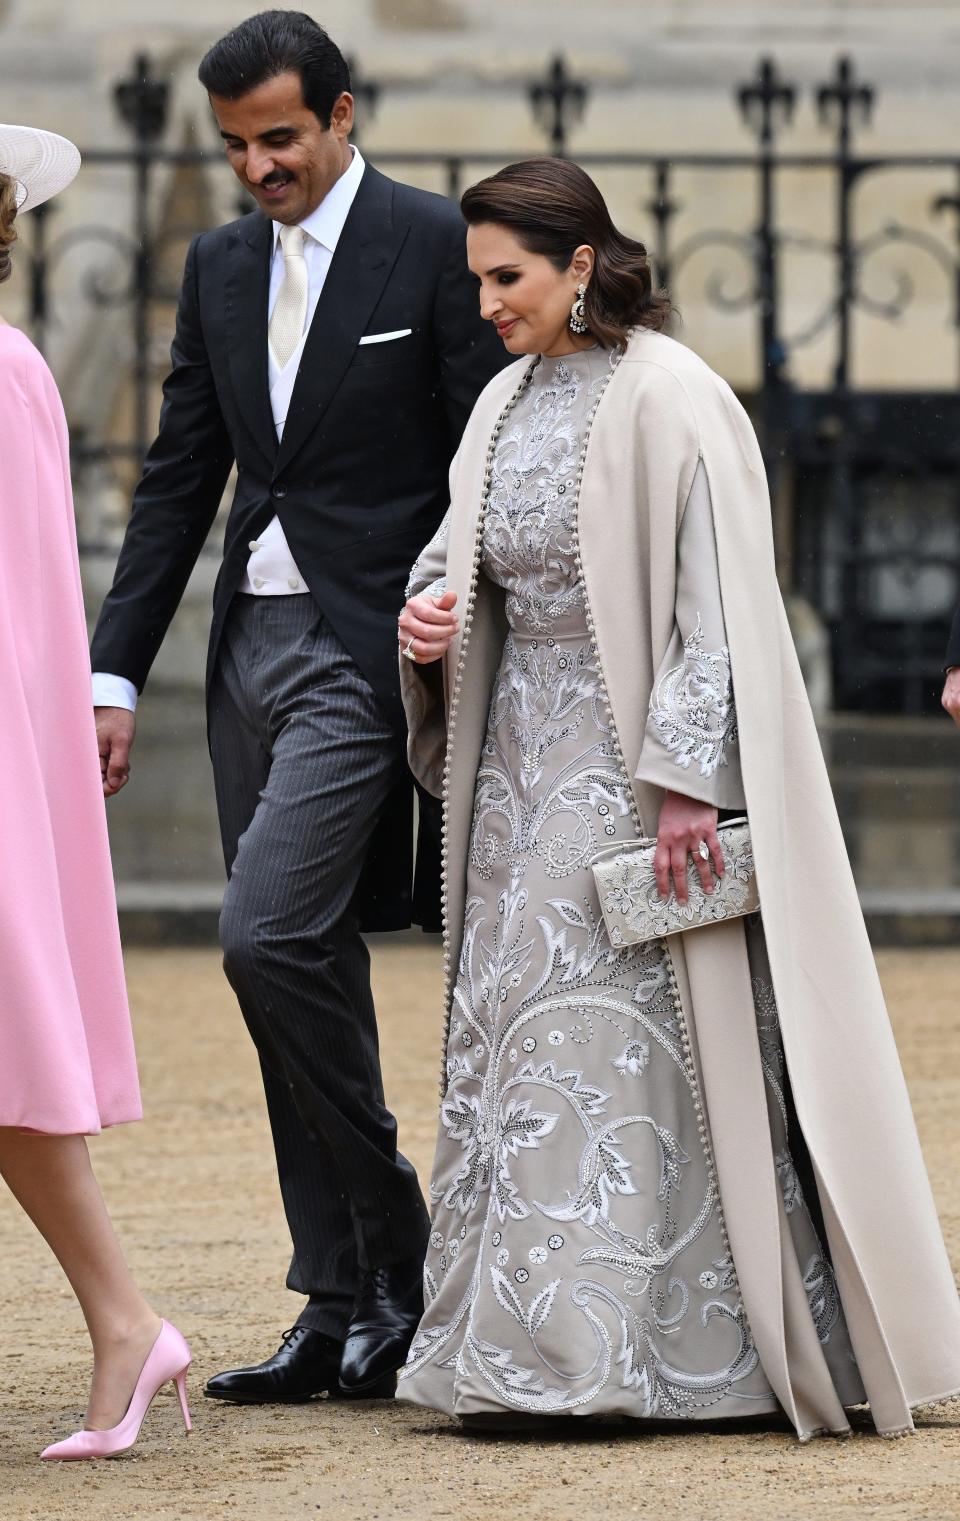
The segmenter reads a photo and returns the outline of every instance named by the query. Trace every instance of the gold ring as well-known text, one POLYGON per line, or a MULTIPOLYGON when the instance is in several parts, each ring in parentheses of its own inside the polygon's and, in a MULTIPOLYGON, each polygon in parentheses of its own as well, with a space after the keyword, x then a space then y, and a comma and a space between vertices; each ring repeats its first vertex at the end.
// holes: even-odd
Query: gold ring
POLYGON ((408 644, 402 648, 402 653, 404 657, 416 663, 417 659, 417 656, 413 648, 414 642, 414 638, 411 638, 408 644))

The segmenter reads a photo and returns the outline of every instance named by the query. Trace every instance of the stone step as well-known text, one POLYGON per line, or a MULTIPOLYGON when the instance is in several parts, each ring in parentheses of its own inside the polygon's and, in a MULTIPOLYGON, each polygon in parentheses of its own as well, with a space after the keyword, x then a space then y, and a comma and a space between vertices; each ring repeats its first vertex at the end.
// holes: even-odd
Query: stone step
POLYGON ((905 824, 902 819, 895 821, 870 820, 855 830, 844 820, 843 831, 855 878, 862 894, 910 893, 915 895, 918 912, 926 912, 927 895, 949 896, 960 891, 960 828, 945 828, 936 821, 905 824))
MULTIPOLYGON (((121 935, 125 945, 216 946, 222 883, 126 883, 118 892, 121 935)), ((960 889, 905 888, 888 884, 859 890, 871 942, 876 946, 956 946, 960 941, 960 889)), ((402 932, 402 939, 423 944, 423 931, 416 929, 402 932)), ((397 935, 367 936, 371 943, 397 941, 397 935)), ((439 936, 429 935, 430 942, 439 943, 439 936)))
MULTIPOLYGON (((910 719, 833 715, 824 727, 824 740, 845 838, 872 932, 882 943, 955 942, 960 938, 960 733, 944 718, 910 719)), ((157 682, 140 709, 130 785, 108 804, 108 812, 122 926, 128 943, 215 944, 224 879, 200 691, 174 691, 157 682)))
POLYGON ((915 920, 928 940, 954 942, 960 928, 960 731, 944 716, 916 717, 834 714, 823 724, 821 731, 844 835, 869 924, 884 939, 908 943, 914 931, 890 929, 895 921, 915 920))
POLYGON ((832 714, 820 724, 821 738, 833 773, 839 778, 849 767, 861 767, 873 770, 889 768, 895 774, 916 769, 950 769, 960 781, 960 732, 946 715, 914 717, 876 715, 832 714))
POLYGON ((218 881, 205 882, 188 880, 160 881, 128 881, 117 884, 117 902, 122 942, 127 945, 215 946, 218 942, 218 927, 224 884, 218 881))
POLYGON ((844 835, 857 883, 862 893, 907 892, 920 895, 915 900, 917 913, 931 912, 927 895, 960 890, 960 743, 954 766, 939 764, 941 749, 937 743, 928 746, 918 740, 912 753, 912 764, 871 765, 838 765, 832 756, 831 777, 844 835))
POLYGON ((872 767, 831 767, 831 779, 838 809, 846 825, 853 827, 876 820, 893 822, 897 820, 936 821, 946 824, 960 823, 960 754, 956 768, 918 766, 900 769, 872 767))

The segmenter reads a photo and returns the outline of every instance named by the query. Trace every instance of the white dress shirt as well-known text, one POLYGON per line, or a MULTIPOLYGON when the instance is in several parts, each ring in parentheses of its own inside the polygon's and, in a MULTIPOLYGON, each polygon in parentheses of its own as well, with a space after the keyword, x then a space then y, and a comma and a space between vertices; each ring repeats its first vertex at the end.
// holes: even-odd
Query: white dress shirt
MULTIPOLYGON (((279 371, 268 343, 269 389, 275 427, 280 440, 305 343, 336 247, 361 181, 366 163, 354 146, 351 164, 316 209, 300 222, 304 235, 304 256, 308 277, 308 305, 303 337, 283 371, 279 371)), ((261 596, 296 595, 309 590, 292 556, 279 520, 276 515, 249 547, 250 554, 239 592, 261 596)), ((123 707, 133 711, 138 700, 135 684, 115 674, 94 672, 93 677, 93 704, 123 707)), ((274 221, 268 309, 268 323, 284 277, 284 259, 279 240, 281 224, 274 221)))

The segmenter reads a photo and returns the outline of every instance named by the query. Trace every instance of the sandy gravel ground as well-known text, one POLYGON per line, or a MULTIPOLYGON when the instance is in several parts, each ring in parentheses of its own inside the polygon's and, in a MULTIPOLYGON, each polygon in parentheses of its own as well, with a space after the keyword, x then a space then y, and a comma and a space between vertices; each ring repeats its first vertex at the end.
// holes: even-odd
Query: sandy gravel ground
MULTIPOLYGON (((41 1445, 75 1428, 82 1408, 88 1353, 78 1311, 56 1267, 8 1197, 0 1195, 0 1250, 4 1339, 0 1362, 0 1518, 19 1521, 120 1521, 143 1517, 351 1521, 482 1521, 563 1521, 638 1515, 652 1521, 842 1521, 869 1517, 940 1521, 960 1516, 960 1400, 923 1414, 914 1438, 886 1442, 863 1429, 849 1442, 821 1441, 802 1448, 787 1431, 769 1429, 657 1434, 613 1428, 557 1438, 467 1436, 445 1418, 388 1402, 353 1408, 324 1401, 288 1409, 225 1408, 201 1398, 202 1379, 213 1371, 272 1351, 298 1304, 281 1285, 287 1247, 255 1062, 213 952, 137 952, 128 961, 148 1120, 93 1143, 98 1169, 137 1273, 160 1310, 178 1323, 193 1345, 194 1435, 185 1441, 171 1392, 157 1401, 134 1456, 108 1464, 45 1467, 36 1460, 41 1445)), ((954 1263, 960 1258, 960 952, 885 953, 880 963, 954 1263)), ((433 1145, 438 1057, 438 952, 431 942, 383 943, 374 952, 389 1097, 399 1116, 404 1146, 426 1176, 433 1145)))

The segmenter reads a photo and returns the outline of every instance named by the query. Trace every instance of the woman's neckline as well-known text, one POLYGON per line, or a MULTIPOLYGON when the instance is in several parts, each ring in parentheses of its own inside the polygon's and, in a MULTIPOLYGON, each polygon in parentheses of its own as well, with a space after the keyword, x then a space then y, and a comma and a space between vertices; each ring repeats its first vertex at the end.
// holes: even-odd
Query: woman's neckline
POLYGON ((550 355, 542 354, 538 356, 541 363, 554 365, 571 362, 582 356, 587 356, 603 352, 600 344, 596 343, 587 347, 582 347, 564 354, 556 355, 550 355))

